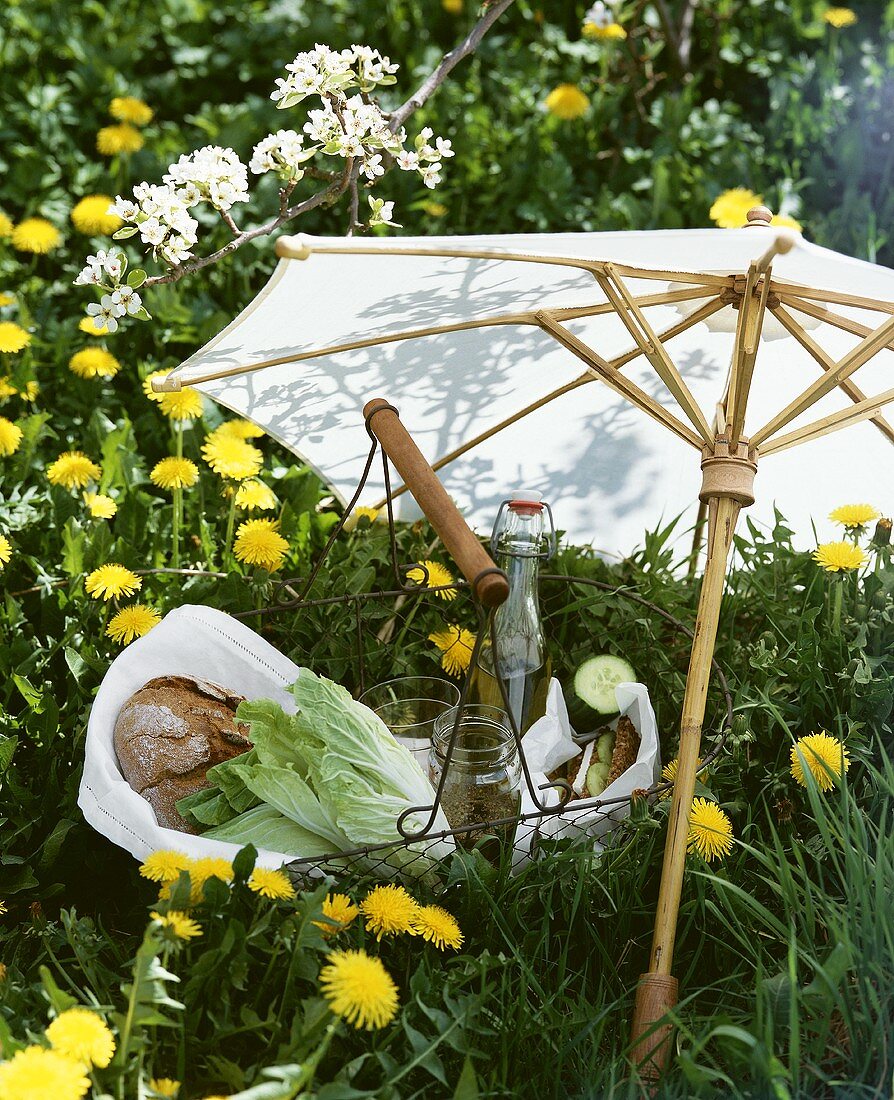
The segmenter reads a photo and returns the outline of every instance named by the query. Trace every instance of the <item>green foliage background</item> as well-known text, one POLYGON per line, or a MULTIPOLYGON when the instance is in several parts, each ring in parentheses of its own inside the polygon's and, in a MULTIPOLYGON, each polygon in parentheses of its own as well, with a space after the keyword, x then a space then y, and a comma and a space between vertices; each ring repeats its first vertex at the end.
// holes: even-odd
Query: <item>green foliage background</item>
MULTIPOLYGON (((34 404, 12 395, 0 409, 26 432, 21 451, 0 461, 0 529, 12 542, 0 617, 0 895, 11 909, 0 921, 0 1040, 42 1030, 57 982, 80 1000, 117 1008, 155 896, 128 858, 85 827, 75 806, 88 704, 117 647, 103 635, 109 610, 84 596, 84 574, 106 561, 156 569, 168 565, 172 510, 146 474, 174 445, 170 428, 138 386, 149 371, 174 365, 222 326, 268 277, 272 243, 250 245, 229 261, 146 297, 154 322, 132 324, 105 343, 123 364, 113 381, 79 380, 66 367, 72 351, 91 343, 76 327, 89 296, 70 285, 86 254, 107 243, 78 234, 68 218, 78 198, 156 179, 179 154, 210 142, 232 146, 245 158, 262 135, 290 122, 267 98, 286 61, 314 43, 368 42, 403 65, 393 102, 408 94, 475 18, 473 4, 454 16, 434 0, 234 2, 230 0, 116 0, 63 5, 47 0, 11 1, 0 24, 0 210, 15 220, 45 216, 65 233, 62 248, 34 259, 0 242, 0 289, 16 296, 0 313, 33 332, 30 349, 2 363, 16 387, 34 378, 42 388, 34 404), (114 521, 91 520, 78 496, 47 485, 45 465, 71 446, 103 461, 102 487, 119 502, 114 521), (112 96, 138 94, 157 110, 139 154, 110 161, 94 150, 112 96)), ((406 233, 451 233, 668 228, 708 225, 710 204, 723 189, 746 185, 803 223, 808 239, 882 263, 893 263, 894 4, 857 3, 858 25, 836 32, 822 21, 822 1, 722 0, 697 7, 689 59, 682 58, 653 4, 635 0, 620 9, 628 40, 609 44, 581 39, 584 3, 519 1, 411 124, 451 138, 457 151, 434 194, 395 172, 379 192, 394 198, 406 233), (583 119, 564 123, 544 111, 546 94, 563 81, 578 84, 592 104, 583 119)), ((692 867, 676 956, 686 999, 669 1095, 870 1096, 891 1073, 890 1053, 875 1040, 891 1032, 894 874, 888 840, 893 779, 882 748, 891 742, 893 575, 886 552, 846 595, 842 632, 830 629, 830 583, 789 542, 783 519, 770 539, 744 527, 739 547, 747 566, 732 579, 719 658, 732 677, 737 713, 731 752, 710 780, 742 843, 719 871, 692 867), (819 727, 845 738, 856 763, 849 788, 826 798, 795 788, 786 770, 791 739, 819 727)), ((320 1071, 321 1097, 625 1096, 623 1055, 633 987, 646 955, 660 864, 664 808, 626 829, 625 843, 599 862, 571 852, 512 881, 460 860, 444 903, 460 917, 468 945, 457 959, 392 944, 384 957, 402 989, 401 1023, 379 1037, 341 1031, 320 1071)), ((314 983, 323 943, 307 926, 322 897, 308 893, 295 908, 263 906, 243 891, 209 893, 202 914, 207 937, 173 960, 186 1009, 172 1029, 146 1027, 144 1060, 125 1069, 184 1077, 190 1096, 254 1085, 262 1068, 304 1058, 322 1021, 314 983)), ((188 561, 228 577, 146 577, 141 595, 163 611, 187 600, 247 611, 271 597, 271 579, 223 560, 226 507, 208 470, 187 502, 188 561)), ((580 644, 611 645, 628 655, 653 689, 662 730, 675 729, 688 642, 608 599, 578 610, 573 637, 557 611, 556 639, 569 661, 580 644)), ((265 476, 280 496, 290 575, 303 573, 321 547, 335 516, 314 476, 267 442, 265 476)), ((628 585, 690 622, 698 589, 682 578, 666 532, 654 532, 623 565, 611 568, 572 548, 561 563, 568 571, 628 585)), ((321 583, 331 592, 367 590, 389 579, 385 533, 364 525, 340 543, 321 583)), ((301 661, 326 631, 332 647, 313 656, 349 683, 357 672, 332 617, 267 626, 271 638, 301 661)), ((423 671, 437 658, 424 641, 431 611, 396 658, 423 671)), ((299 228, 338 234, 348 221, 345 207, 315 211, 299 228)), ((432 532, 417 527, 400 533, 404 561, 432 553, 432 532)), ((212 406, 184 437, 185 453, 198 460, 202 433, 221 419, 212 406)), ((276 208, 270 182, 259 184, 246 227, 276 208)), ((220 226, 208 226, 208 246, 225 241, 220 226)))

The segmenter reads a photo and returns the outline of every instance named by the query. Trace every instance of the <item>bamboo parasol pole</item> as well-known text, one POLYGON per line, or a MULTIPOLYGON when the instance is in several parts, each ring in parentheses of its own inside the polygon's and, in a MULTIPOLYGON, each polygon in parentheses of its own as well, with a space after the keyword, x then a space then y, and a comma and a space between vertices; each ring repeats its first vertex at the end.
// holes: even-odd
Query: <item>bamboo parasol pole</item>
POLYGON ((666 1066, 673 1027, 666 1017, 677 1001, 678 986, 671 969, 687 848, 689 822, 711 665, 716 639, 723 591, 736 521, 742 507, 753 503, 753 479, 757 466, 756 453, 744 438, 735 446, 719 434, 712 447, 705 447, 702 460, 703 482, 700 499, 708 509, 708 554, 701 588, 682 711, 679 757, 668 828, 650 960, 650 970, 641 976, 637 991, 632 1031, 632 1063, 646 1079, 656 1080, 666 1066))

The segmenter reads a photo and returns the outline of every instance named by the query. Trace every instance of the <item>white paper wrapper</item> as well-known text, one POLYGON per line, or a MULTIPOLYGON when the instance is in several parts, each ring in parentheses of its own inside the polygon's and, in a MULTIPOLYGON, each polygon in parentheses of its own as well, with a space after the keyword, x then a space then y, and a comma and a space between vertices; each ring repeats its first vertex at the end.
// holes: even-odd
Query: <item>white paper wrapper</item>
MULTIPOLYGON (((153 677, 165 675, 192 676, 216 682, 248 698, 271 698, 292 714, 296 710, 293 699, 285 689, 297 679, 299 668, 253 631, 225 613, 203 606, 185 605, 170 612, 157 627, 128 646, 112 663, 97 692, 88 721, 85 765, 77 801, 86 819, 95 829, 141 861, 158 849, 175 849, 193 857, 222 856, 231 860, 240 846, 158 826, 150 804, 132 789, 120 771, 112 739, 117 714, 127 698, 153 677)), ((274 851, 259 850, 258 864, 277 868, 292 857, 274 851)))
MULTIPOLYGON (((628 799, 634 789, 648 789, 658 778, 661 768, 659 739, 655 715, 645 685, 637 683, 623 683, 616 688, 616 700, 621 714, 629 717, 640 736, 640 746, 636 761, 604 791, 598 800, 574 801, 560 814, 537 821, 519 823, 515 840, 515 866, 526 860, 536 833, 543 839, 578 839, 584 831, 598 843, 599 839, 629 815, 629 801, 594 809, 594 802, 620 798, 628 799)), ((548 693, 546 714, 527 731, 523 743, 535 787, 549 781, 546 775, 579 751, 574 741, 562 690, 557 680, 552 679, 548 693)), ((537 809, 524 786, 522 796, 522 814, 531 812, 537 809)), ((541 800, 553 806, 559 797, 553 791, 541 792, 541 800)), ((618 722, 615 718, 608 726, 615 728, 618 722)))
MULTIPOLYGON (((158 626, 126 648, 112 663, 97 692, 88 721, 85 766, 77 801, 87 821, 101 833, 142 861, 155 850, 172 848, 193 857, 218 856, 233 859, 241 845, 188 834, 160 826, 149 803, 131 788, 120 771, 113 743, 114 726, 122 704, 151 678, 166 675, 192 676, 217 683, 249 699, 273 699, 288 713, 295 713, 295 702, 286 688, 298 678, 300 669, 259 635, 225 613, 204 606, 185 605, 169 613, 158 626)), ((261 866, 276 867, 301 857, 301 853, 288 854, 260 848, 257 861, 261 866)), ((421 840, 419 847, 434 860, 448 855, 456 848, 451 838, 434 842, 421 840)), ((397 872, 402 849, 383 856, 391 866, 379 865, 387 877, 397 872)), ((426 865, 417 858, 411 861, 417 874, 423 874, 426 865)), ((434 826, 434 832, 448 826, 442 813, 434 826)))

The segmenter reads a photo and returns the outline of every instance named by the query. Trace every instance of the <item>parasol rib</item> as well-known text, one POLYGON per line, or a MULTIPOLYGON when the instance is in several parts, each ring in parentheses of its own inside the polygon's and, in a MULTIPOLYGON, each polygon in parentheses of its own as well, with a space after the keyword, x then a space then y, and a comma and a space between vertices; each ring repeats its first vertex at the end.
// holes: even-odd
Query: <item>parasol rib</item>
POLYGON ((743 299, 740 307, 730 375, 727 416, 730 426, 730 443, 735 446, 741 437, 754 369, 770 288, 770 273, 767 265, 762 281, 759 298, 755 299, 755 292, 761 271, 760 262, 750 264, 743 299))
POLYGON ((696 428, 705 443, 710 445, 714 438, 706 418, 660 340, 653 330, 625 284, 615 273, 613 265, 606 264, 606 275, 596 276, 604 292, 614 306, 617 314, 661 379, 696 428))
POLYGON ((751 437, 752 445, 758 446, 768 439, 848 378, 880 350, 886 347, 894 332, 894 315, 863 339, 828 372, 815 382, 751 437))
MULTIPOLYGON (((432 468, 437 471, 498 433, 557 398, 587 383, 601 381, 630 401, 627 390, 618 385, 614 376, 597 375, 595 368, 588 364, 588 373, 556 389, 509 417, 467 441, 432 463, 432 468)), ((669 339, 723 308, 727 304, 719 298, 715 298, 658 335, 661 340, 669 339)), ((606 365, 610 372, 615 372, 642 353, 638 346, 608 361, 606 365)), ((568 312, 558 309, 549 312, 552 319, 568 319, 568 312)), ((393 490, 392 496, 397 497, 407 491, 406 485, 402 485, 393 490)), ((686 439, 694 445, 701 446, 697 436, 690 432, 686 439)), ((374 506, 384 508, 384 498, 374 506)), ((640 304, 661 304, 653 302, 646 303, 640 298, 640 304)), ((674 297, 673 301, 688 300, 674 297)), ((579 357, 579 352, 570 348, 579 357)), ((692 297, 704 296, 700 294, 692 297)))
POLYGON ((811 288, 804 285, 775 281, 773 291, 786 298, 793 297, 811 300, 821 301, 864 309, 874 312, 894 314, 894 302, 843 293, 811 288))
MULTIPOLYGON (((849 333, 861 336, 867 336, 874 330, 870 327, 839 314, 828 311, 809 302, 791 295, 780 295, 780 300, 788 306, 849 333)), ((890 350, 894 350, 894 339, 885 346, 890 350)))
POLYGON ((830 433, 872 417, 881 407, 894 401, 894 388, 874 397, 864 399, 850 408, 813 422, 787 434, 775 437, 761 448, 761 455, 765 456, 782 451, 798 444, 809 442, 830 433))
MULTIPOLYGON (((835 365, 834 361, 784 307, 780 305, 770 310, 786 329, 811 355, 824 371, 831 371, 835 365)), ((846 379, 840 384, 840 388, 855 403, 867 400, 867 396, 855 383, 846 379)), ((872 416, 872 421, 889 440, 894 444, 894 430, 881 415, 872 416)))
POLYGON ((635 405, 697 449, 701 451, 702 441, 695 433, 672 414, 587 345, 558 323, 549 311, 539 311, 536 316, 540 326, 557 340, 561 345, 584 361, 596 377, 600 378, 635 405))
MULTIPOLYGON (((354 238, 347 238, 344 246, 317 245, 313 239, 300 234, 292 237, 284 236, 277 239, 275 247, 276 254, 281 258, 304 260, 313 254, 378 255, 392 255, 497 260, 504 262, 520 262, 573 267, 595 273, 604 271, 608 262, 578 257, 555 256, 488 249, 460 249, 431 246, 399 247, 386 247, 354 238)), ((614 271, 623 276, 640 279, 723 288, 729 284, 729 275, 684 272, 662 269, 641 268, 613 263, 614 271)))

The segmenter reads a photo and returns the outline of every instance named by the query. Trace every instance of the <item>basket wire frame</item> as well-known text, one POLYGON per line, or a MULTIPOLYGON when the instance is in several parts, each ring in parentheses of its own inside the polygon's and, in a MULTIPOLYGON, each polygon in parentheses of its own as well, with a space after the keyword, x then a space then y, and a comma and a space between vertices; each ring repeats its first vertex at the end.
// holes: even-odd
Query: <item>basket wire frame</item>
MULTIPOLYGON (((427 877, 430 881, 446 855, 457 848, 480 848, 491 838, 515 834, 512 857, 538 858, 548 853, 557 837, 544 835, 543 824, 566 809, 587 814, 588 822, 563 821, 557 843, 592 842, 628 811, 631 796, 577 800, 569 807, 575 791, 565 779, 536 785, 527 762, 522 737, 512 713, 501 663, 495 611, 485 609, 474 597, 474 588, 461 579, 449 585, 430 586, 428 570, 422 561, 400 565, 393 508, 389 459, 382 449, 390 558, 394 579, 394 588, 313 598, 309 595, 327 558, 358 501, 368 478, 380 444, 366 424, 372 442, 361 479, 308 576, 279 581, 269 605, 237 614, 237 618, 276 615, 287 611, 348 607, 356 649, 357 696, 366 689, 368 653, 365 646, 364 608, 375 602, 394 601, 414 605, 448 591, 469 597, 479 626, 469 663, 469 673, 463 677, 459 702, 432 805, 407 807, 394 823, 399 837, 391 842, 363 845, 321 856, 298 857, 289 861, 288 868, 298 878, 337 874, 427 877), (535 808, 524 813, 442 829, 435 828, 452 762, 458 730, 467 705, 471 678, 484 638, 490 634, 494 671, 519 759, 525 790, 535 808), (402 578, 411 570, 421 573, 419 583, 407 584, 402 578), (412 817, 427 816, 421 828, 413 826, 412 817), (545 800, 541 792, 556 791, 553 801, 545 800), (594 827, 594 814, 601 827, 594 827)), ((540 580, 607 594, 643 607, 691 639, 694 632, 669 612, 630 590, 593 579, 557 574, 541 574, 540 580)), ((716 660, 711 664, 724 699, 725 711, 713 749, 703 757, 699 769, 704 772, 721 753, 732 724, 733 706, 727 678, 716 660)), ((633 794, 650 800, 665 794, 674 786, 669 780, 633 794)))

